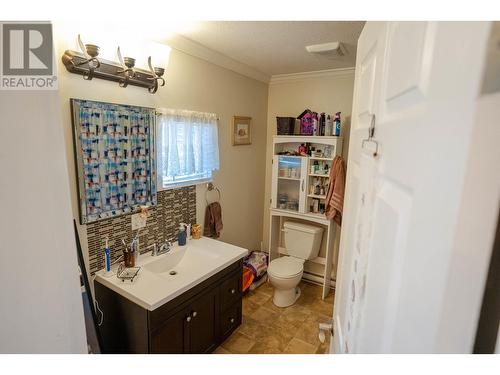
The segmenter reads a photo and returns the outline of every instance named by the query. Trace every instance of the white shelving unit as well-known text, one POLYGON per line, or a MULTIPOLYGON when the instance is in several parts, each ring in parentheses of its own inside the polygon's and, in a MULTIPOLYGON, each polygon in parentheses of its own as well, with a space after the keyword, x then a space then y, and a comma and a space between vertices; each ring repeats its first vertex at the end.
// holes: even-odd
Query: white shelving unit
POLYGON ((318 257, 309 261, 323 266, 323 274, 320 276, 304 273, 304 278, 315 281, 322 280, 323 288, 322 298, 326 298, 332 286, 330 277, 332 269, 334 244, 336 225, 332 220, 328 220, 323 212, 311 212, 316 199, 318 207, 325 204, 329 173, 334 157, 342 153, 342 137, 315 136, 273 136, 273 159, 271 197, 269 250, 270 260, 283 255, 287 255, 286 249, 283 244, 282 231, 284 222, 288 220, 305 221, 324 227, 323 240, 326 252, 325 257, 318 257), (286 152, 293 153, 298 151, 300 145, 307 144, 322 152, 322 156, 300 156, 285 154, 286 152), (324 194, 313 190, 315 182, 324 186, 324 194), (316 162, 321 168, 313 173, 311 168, 316 162), (329 153, 324 155, 328 149, 329 153))

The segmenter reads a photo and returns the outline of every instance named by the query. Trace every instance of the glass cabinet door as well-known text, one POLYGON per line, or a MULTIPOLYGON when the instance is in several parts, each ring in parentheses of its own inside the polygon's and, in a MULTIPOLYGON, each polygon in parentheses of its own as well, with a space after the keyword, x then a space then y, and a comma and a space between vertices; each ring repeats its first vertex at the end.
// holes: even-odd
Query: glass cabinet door
POLYGON ((305 185, 307 174, 307 158, 295 156, 290 156, 276 155, 273 160, 273 179, 272 204, 273 208, 287 210, 297 212, 304 212, 305 202, 305 185))

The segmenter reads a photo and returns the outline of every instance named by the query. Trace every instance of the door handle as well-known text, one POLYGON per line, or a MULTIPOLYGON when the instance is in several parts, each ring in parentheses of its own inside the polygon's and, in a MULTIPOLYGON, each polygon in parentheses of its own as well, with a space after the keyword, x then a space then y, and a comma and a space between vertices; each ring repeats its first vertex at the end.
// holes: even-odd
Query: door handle
POLYGON ((195 311, 193 311, 191 316, 193 317, 193 318, 197 316, 197 312, 195 311))
POLYGON ((234 288, 230 290, 231 294, 235 294, 236 290, 234 288))
POLYGON ((191 320, 192 319, 191 316, 187 316, 189 317, 186 317, 186 321, 189 323, 191 320))
POLYGON ((304 186, 305 180, 303 179, 302 178, 301 187, 302 192, 304 192, 304 186))
POLYGON ((230 318, 230 323, 234 323, 235 321, 235 319, 234 318, 230 318))

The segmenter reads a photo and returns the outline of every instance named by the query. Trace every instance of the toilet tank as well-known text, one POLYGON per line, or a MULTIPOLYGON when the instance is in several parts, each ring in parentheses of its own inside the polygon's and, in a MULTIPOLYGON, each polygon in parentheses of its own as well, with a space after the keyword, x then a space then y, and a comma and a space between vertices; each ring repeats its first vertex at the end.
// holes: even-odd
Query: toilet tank
POLYGON ((288 255, 305 260, 316 258, 320 248, 323 232, 323 228, 312 225, 288 221, 284 223, 284 230, 285 247, 288 255))

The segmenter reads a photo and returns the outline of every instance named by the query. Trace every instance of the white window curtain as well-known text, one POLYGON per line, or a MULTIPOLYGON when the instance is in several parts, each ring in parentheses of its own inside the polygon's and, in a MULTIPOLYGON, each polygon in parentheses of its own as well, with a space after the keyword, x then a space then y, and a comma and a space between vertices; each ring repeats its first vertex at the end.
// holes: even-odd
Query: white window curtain
POLYGON ((183 110, 163 109, 157 114, 157 125, 158 175, 159 187, 166 188, 184 186, 211 179, 213 170, 219 170, 218 125, 217 114, 183 110))

